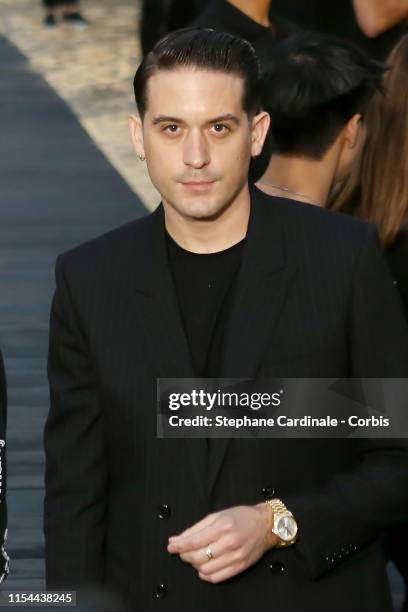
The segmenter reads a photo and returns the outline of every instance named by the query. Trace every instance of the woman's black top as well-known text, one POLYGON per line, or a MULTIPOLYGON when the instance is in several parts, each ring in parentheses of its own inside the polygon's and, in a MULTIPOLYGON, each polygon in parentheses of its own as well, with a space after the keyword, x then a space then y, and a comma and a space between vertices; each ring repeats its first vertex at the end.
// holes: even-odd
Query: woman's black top
POLYGON ((300 31, 300 28, 287 20, 279 16, 271 10, 269 16, 272 25, 268 27, 259 24, 226 0, 212 0, 204 11, 190 24, 199 27, 209 27, 218 30, 226 31, 231 34, 245 39, 251 43, 255 50, 262 67, 266 63, 270 55, 271 49, 276 43, 300 31))

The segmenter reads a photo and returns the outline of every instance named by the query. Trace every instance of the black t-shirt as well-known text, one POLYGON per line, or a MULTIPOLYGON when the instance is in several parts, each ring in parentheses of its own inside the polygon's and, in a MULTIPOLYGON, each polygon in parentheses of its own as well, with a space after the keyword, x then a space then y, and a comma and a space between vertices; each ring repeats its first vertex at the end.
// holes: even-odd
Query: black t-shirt
POLYGON ((271 49, 276 43, 285 38, 300 31, 298 27, 292 23, 270 11, 269 17, 272 25, 268 27, 259 24, 226 0, 212 0, 207 7, 194 21, 191 25, 199 27, 207 27, 227 32, 231 34, 247 40, 251 43, 255 50, 262 67, 267 62, 270 55, 271 49))
POLYGON ((195 375, 199 377, 213 376, 217 373, 207 371, 207 364, 218 317, 226 297, 233 285, 238 271, 245 239, 233 246, 223 251, 209 254, 196 254, 182 248, 166 233, 168 256, 178 299, 182 319, 192 358, 195 375))

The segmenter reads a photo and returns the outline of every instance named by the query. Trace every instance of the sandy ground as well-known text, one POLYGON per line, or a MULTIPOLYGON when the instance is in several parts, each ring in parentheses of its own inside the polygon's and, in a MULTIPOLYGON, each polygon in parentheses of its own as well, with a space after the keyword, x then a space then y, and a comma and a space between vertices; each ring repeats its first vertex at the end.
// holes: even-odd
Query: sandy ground
POLYGON ((92 138, 114 166, 151 211, 161 199, 150 183, 145 164, 139 161, 131 146, 127 123, 128 116, 135 111, 132 86, 133 76, 140 60, 140 47, 138 37, 140 0, 83 0, 81 4, 82 12, 89 21, 89 27, 84 30, 78 30, 67 24, 60 24, 53 30, 46 30, 43 26, 43 10, 40 0, 0 0, 0 34, 8 38, 29 60, 34 70, 41 74, 56 91, 68 104, 92 138))

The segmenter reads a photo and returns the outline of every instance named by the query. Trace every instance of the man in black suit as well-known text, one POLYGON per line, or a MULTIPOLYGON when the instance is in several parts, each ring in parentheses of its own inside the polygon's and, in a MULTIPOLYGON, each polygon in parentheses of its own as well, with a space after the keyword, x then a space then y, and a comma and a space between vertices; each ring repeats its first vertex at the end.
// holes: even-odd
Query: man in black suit
POLYGON ((130 129, 138 156, 147 163, 151 179, 162 195, 162 204, 150 215, 60 256, 56 268, 57 287, 52 307, 49 364, 51 407, 45 430, 46 466, 45 532, 47 588, 101 587, 117 592, 129 610, 196 610, 208 612, 230 609, 248 612, 255 607, 288 610, 383 612, 392 610, 383 554, 377 538, 382 525, 404 520, 408 512, 407 447, 403 442, 349 439, 257 440, 156 439, 156 378, 185 378, 210 375, 222 378, 405 376, 408 368, 408 333, 396 291, 382 258, 375 231, 364 223, 314 207, 267 196, 247 183, 250 158, 259 154, 269 125, 269 114, 259 111, 257 61, 249 44, 228 34, 194 29, 175 33, 160 41, 138 69, 134 83, 139 116, 130 117, 130 129), (279 518, 287 522, 289 533, 277 532, 279 518))
POLYGON ((5 544, 7 537, 7 516, 6 493, 6 451, 5 447, 6 443, 7 407, 7 392, 5 371, 3 357, 0 351, 0 583, 4 581, 7 577, 9 572, 9 558, 5 549, 5 544))

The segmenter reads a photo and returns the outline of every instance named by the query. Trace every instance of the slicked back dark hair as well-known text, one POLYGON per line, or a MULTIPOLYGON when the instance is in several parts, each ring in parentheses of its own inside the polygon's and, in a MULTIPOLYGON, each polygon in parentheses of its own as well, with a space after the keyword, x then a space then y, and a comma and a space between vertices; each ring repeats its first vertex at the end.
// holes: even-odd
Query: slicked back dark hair
POLYGON ((384 65, 369 58, 364 52, 345 40, 318 34, 300 34, 289 38, 275 48, 262 76, 261 83, 261 101, 263 109, 271 114, 271 135, 273 142, 273 150, 281 154, 296 155, 318 159, 322 158, 352 116, 358 113, 362 114, 375 91, 380 89, 384 71, 384 65))
POLYGON ((145 57, 136 72, 134 79, 134 89, 135 99, 139 114, 143 120, 147 107, 147 87, 149 78, 161 70, 175 70, 181 68, 192 68, 226 73, 242 77, 244 85, 243 90, 243 109, 250 115, 255 114, 260 107, 259 89, 260 68, 256 54, 249 42, 227 33, 210 29, 198 28, 187 28, 180 30, 174 31, 162 38, 145 57))

